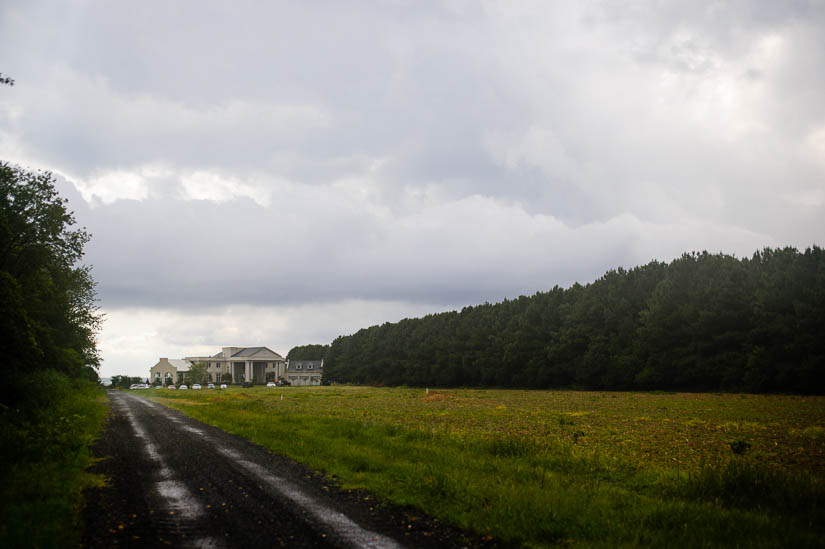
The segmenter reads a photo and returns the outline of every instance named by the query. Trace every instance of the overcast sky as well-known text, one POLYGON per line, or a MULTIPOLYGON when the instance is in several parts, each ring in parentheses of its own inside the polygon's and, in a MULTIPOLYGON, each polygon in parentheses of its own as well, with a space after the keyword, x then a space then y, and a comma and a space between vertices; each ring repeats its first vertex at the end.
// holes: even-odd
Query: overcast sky
POLYGON ((98 340, 104 360, 100 374, 146 375, 159 358, 218 352, 221 346, 265 345, 285 355, 296 344, 325 343, 369 325, 591 281, 609 269, 671 259, 691 249, 748 256, 761 247, 822 245, 825 225, 825 1, 602 2, 443 1, 189 2, 32 1, 0 3, 0 72, 16 79, 15 87, 0 86, 0 160, 53 171, 78 220, 94 235, 87 250, 107 320, 98 340))

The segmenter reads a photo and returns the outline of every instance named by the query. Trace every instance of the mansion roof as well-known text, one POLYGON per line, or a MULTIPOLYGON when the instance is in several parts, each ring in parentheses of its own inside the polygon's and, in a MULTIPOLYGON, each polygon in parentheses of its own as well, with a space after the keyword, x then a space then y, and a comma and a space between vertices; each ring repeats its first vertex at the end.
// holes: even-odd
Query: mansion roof
POLYGON ((193 362, 198 361, 203 361, 228 360, 236 358, 241 359, 253 359, 283 361, 284 359, 281 355, 264 346, 259 346, 255 347, 225 347, 219 352, 210 356, 198 356, 186 357, 186 360, 193 362))

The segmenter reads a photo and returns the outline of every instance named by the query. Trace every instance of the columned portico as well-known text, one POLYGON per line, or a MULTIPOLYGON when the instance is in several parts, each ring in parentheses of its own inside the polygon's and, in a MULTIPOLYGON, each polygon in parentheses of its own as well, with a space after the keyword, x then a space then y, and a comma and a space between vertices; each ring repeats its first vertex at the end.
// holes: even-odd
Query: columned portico
POLYGON ((241 377, 246 375, 244 362, 232 362, 231 370, 233 383, 237 383, 241 382, 241 377))
POLYGON ((223 372, 231 375, 232 383, 239 383, 243 381, 264 384, 268 378, 278 378, 284 370, 284 357, 266 347, 224 347, 221 352, 211 356, 197 356, 187 357, 183 360, 189 363, 204 362, 214 371, 217 382, 223 372))

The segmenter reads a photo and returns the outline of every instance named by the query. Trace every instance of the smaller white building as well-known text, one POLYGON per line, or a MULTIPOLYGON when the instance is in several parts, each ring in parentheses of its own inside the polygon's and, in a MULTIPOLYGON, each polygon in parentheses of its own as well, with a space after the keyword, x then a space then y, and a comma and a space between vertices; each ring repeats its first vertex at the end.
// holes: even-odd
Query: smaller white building
POLYGON ((182 382, 184 374, 189 371, 190 364, 187 360, 176 359, 160 358, 158 362, 150 370, 150 383, 154 384, 159 380, 163 385, 176 384, 182 382))

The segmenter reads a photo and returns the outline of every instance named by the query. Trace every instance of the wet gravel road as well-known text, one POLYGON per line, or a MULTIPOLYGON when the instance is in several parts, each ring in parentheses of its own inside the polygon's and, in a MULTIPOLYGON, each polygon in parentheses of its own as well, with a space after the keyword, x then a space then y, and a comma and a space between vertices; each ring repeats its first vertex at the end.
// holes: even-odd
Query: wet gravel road
POLYGON ((91 471, 108 476, 110 485, 86 495, 84 547, 147 547, 162 546, 185 547, 372 547, 377 548, 497 546, 492 540, 479 539, 408 508, 380 501, 367 492, 341 490, 333 482, 291 460, 170 409, 134 395, 112 391, 109 424, 94 452, 102 459, 91 471))

